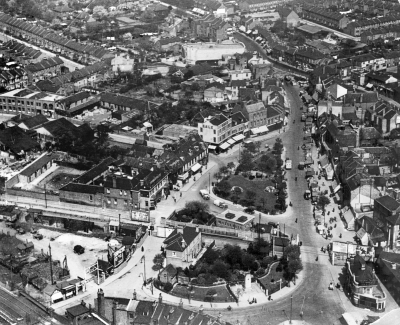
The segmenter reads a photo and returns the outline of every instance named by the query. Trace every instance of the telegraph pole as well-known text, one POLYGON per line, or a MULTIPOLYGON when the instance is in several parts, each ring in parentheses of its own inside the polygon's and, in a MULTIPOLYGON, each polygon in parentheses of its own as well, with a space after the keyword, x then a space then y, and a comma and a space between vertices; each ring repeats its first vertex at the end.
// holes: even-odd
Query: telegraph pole
POLYGON ((290 319, 289 324, 292 324, 292 303, 293 297, 291 294, 291 304, 290 315, 290 319))
POLYGON ((51 284, 52 285, 54 284, 53 277, 53 269, 52 260, 51 247, 49 243, 49 256, 50 268, 51 284))

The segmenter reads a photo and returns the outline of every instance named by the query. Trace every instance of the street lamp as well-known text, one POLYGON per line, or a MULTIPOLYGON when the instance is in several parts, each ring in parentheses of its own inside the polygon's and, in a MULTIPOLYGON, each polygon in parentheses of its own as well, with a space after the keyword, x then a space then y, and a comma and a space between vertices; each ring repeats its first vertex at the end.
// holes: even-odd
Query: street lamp
POLYGON ((346 242, 347 252, 347 256, 346 256, 348 260, 349 255, 348 254, 348 248, 349 244, 353 244, 352 243, 348 241, 346 242))
POLYGON ((146 283, 146 268, 145 259, 145 255, 143 255, 140 261, 140 262, 144 264, 143 266, 144 268, 143 277, 143 281, 145 285, 146 283))

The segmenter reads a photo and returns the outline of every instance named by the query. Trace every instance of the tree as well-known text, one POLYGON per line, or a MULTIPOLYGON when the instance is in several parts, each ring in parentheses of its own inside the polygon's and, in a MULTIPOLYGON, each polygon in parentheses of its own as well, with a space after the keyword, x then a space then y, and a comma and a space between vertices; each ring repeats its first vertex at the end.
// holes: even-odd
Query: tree
POLYGON ((190 87, 191 90, 194 91, 199 91, 200 89, 200 85, 196 82, 194 82, 190 87))
POLYGON ((224 165, 219 168, 219 172, 225 176, 227 173, 228 175, 229 169, 226 165, 224 165))
POLYGON ((207 250, 207 251, 203 256, 203 258, 206 263, 211 265, 212 264, 219 258, 219 254, 216 250, 210 249, 211 250, 207 250))
POLYGON ((266 196, 265 198, 264 196, 260 198, 260 201, 263 207, 264 208, 265 208, 265 204, 268 202, 266 198, 266 196))
POLYGON ((229 162, 227 165, 227 166, 231 172, 235 167, 235 164, 233 162, 229 162))
POLYGON ((274 157, 270 157, 266 162, 266 164, 269 170, 271 170, 271 171, 275 169, 277 165, 277 161, 274 157))
POLYGON ((260 141, 256 141, 255 143, 254 141, 254 145, 257 151, 259 152, 261 147, 261 142, 260 141))
POLYGON ((210 302, 212 302, 214 300, 214 296, 218 295, 217 294, 217 291, 214 289, 209 289, 206 294, 207 297, 210 302))
POLYGON ((283 147, 282 140, 279 138, 277 138, 275 143, 273 149, 276 153, 281 154, 283 149, 283 147))
POLYGON ((254 166, 253 159, 251 152, 249 150, 245 149, 241 154, 240 161, 240 170, 245 172, 248 171, 252 170, 254 166))
POLYGON ((100 18, 105 16, 106 14, 107 16, 108 11, 103 7, 105 6, 95 6, 93 9, 93 15, 98 17, 100 18))
POLYGON ((212 271, 216 276, 224 279, 228 279, 229 275, 229 270, 227 264, 220 260, 216 260, 213 265, 212 267, 212 271))
POLYGON ((216 186, 215 186, 218 192, 221 196, 225 197, 229 195, 232 187, 230 183, 228 181, 224 180, 221 180, 223 181, 217 183, 216 186))
POLYGON ((160 270, 163 266, 164 260, 164 256, 161 254, 156 254, 154 258, 153 259, 153 264, 154 262, 153 269, 154 270, 160 270))
POLYGON ((224 247, 225 260, 230 264, 233 269, 235 265, 238 264, 240 265, 242 261, 242 254, 243 254, 242 250, 239 246, 235 245, 235 246, 227 244, 224 247))
POLYGON ((322 206, 323 210, 324 211, 325 211, 325 207, 331 203, 330 199, 326 196, 324 195, 320 195, 318 200, 318 204, 322 206))
POLYGON ((284 248, 283 259, 285 266, 284 270, 285 272, 285 276, 288 280, 292 280, 293 279, 295 283, 296 276, 296 272, 297 273, 303 269, 302 260, 301 262, 300 255, 300 247, 297 245, 290 245, 284 248))
POLYGON ((251 143, 244 144, 245 149, 246 149, 251 153, 256 153, 257 149, 257 147, 255 143, 253 142, 249 142, 251 143))
POLYGON ((172 283, 168 282, 164 285, 164 288, 165 292, 168 292, 172 290, 173 288, 173 287, 172 283))
POLYGON ((249 270, 253 268, 256 261, 254 256, 250 254, 246 253, 244 253, 242 259, 242 265, 244 269, 249 270))
POLYGON ((195 200, 193 201, 189 201, 185 203, 185 209, 187 214, 193 215, 204 212, 209 212, 210 207, 209 206, 208 204, 202 201, 195 200))

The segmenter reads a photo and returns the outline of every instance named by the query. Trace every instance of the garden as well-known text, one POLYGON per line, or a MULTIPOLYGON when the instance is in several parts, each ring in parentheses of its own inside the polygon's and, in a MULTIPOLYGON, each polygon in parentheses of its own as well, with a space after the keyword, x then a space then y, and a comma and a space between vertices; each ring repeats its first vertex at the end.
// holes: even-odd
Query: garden
POLYGON ((260 142, 244 144, 244 150, 242 151, 238 167, 231 163, 225 166, 221 166, 218 173, 215 175, 217 181, 213 189, 215 194, 234 203, 246 207, 246 212, 251 213, 255 210, 271 214, 275 214, 286 210, 287 187, 282 166, 283 162, 281 156, 283 149, 282 141, 278 137, 271 151, 264 152, 260 151, 260 142))
MULTIPOLYGON (((179 275, 188 279, 185 284, 179 283, 175 285, 171 283, 163 283, 159 280, 154 281, 155 286, 176 296, 186 299, 191 299, 210 302, 229 302, 236 300, 235 294, 228 288, 231 286, 244 283, 245 275, 249 273, 253 275, 264 288, 270 293, 278 291, 280 284, 283 288, 290 281, 295 282, 298 272, 303 268, 300 256, 300 248, 296 245, 290 245, 285 248, 282 258, 278 259, 278 256, 269 256, 269 252, 270 244, 261 238, 249 244, 248 249, 243 249, 236 245, 231 245, 227 244, 221 249, 217 249, 211 244, 203 256, 196 264, 185 269, 179 268, 176 269, 179 275)), ((161 255, 154 259, 155 269, 159 269, 164 261, 161 255)))
POLYGON ((170 220, 181 222, 197 224, 202 225, 215 225, 215 216, 209 213, 210 208, 208 204, 202 201, 188 201, 183 209, 175 212, 173 216, 171 216, 170 220))

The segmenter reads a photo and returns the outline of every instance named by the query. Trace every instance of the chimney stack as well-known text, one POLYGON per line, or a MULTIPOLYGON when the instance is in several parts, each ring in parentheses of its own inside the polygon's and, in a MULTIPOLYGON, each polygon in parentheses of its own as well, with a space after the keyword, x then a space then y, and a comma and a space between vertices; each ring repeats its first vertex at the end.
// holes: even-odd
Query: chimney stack
POLYGON ((105 316, 105 306, 104 293, 102 289, 99 289, 97 295, 98 310, 98 314, 101 316, 105 316))
POLYGON ((162 295, 160 292, 159 297, 158 299, 160 304, 162 303, 162 298, 163 300, 162 295))

